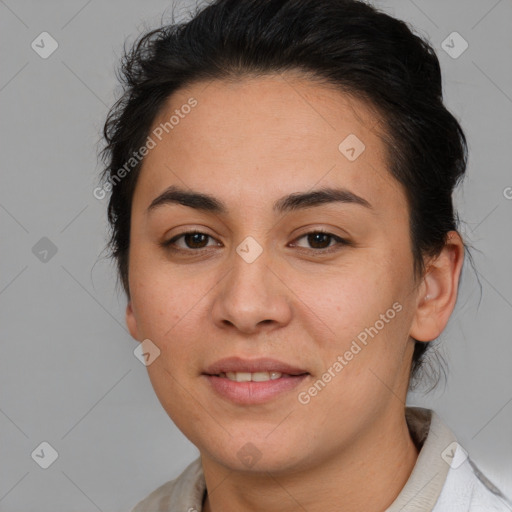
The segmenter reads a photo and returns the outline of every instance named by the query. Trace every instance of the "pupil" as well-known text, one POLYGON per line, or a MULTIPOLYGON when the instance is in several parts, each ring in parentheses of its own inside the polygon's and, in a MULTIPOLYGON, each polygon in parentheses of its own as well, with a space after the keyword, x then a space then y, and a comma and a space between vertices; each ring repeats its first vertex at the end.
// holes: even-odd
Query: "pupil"
POLYGON ((317 248, 317 242, 320 242, 321 247, 319 248, 324 248, 328 246, 329 244, 330 235, 325 234, 321 233, 316 233, 308 236, 309 242, 312 247, 317 248), (327 245, 323 244, 322 243, 322 239, 327 239, 327 245))
POLYGON ((201 246, 201 242, 200 238, 203 238, 203 243, 206 236, 206 235, 199 233, 195 233, 187 235, 187 245, 195 247, 200 246, 201 246), (192 238, 192 242, 190 244, 189 242, 192 238))

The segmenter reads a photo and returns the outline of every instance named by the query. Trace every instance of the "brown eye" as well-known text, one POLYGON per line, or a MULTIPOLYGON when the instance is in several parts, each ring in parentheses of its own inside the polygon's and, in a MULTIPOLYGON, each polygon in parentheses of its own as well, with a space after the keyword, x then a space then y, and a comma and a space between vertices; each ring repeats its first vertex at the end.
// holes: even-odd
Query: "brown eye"
POLYGON ((188 248, 201 248, 205 247, 205 242, 210 237, 202 233, 188 233, 182 236, 188 248))
POLYGON ((332 236, 324 233, 313 233, 307 235, 308 242, 313 248, 320 249, 327 248, 330 244, 333 238, 332 236))
POLYGON ((169 240, 162 243, 163 247, 168 249, 180 251, 193 250, 202 249, 208 247, 208 240, 213 239, 210 235, 197 231, 188 232, 182 233, 174 237, 169 240), (184 245, 181 245, 177 243, 179 239, 183 239, 184 245))
POLYGON ((301 248, 313 250, 314 252, 323 253, 332 252, 339 249, 342 245, 351 245, 348 241, 341 238, 331 233, 317 230, 303 235, 296 239, 297 240, 306 239, 308 246, 300 245, 295 243, 292 245, 296 245, 301 248))

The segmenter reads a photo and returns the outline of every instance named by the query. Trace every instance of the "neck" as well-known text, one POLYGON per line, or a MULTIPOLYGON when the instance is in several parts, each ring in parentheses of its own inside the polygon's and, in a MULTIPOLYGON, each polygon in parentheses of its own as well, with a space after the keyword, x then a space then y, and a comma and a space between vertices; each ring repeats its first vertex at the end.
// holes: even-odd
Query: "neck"
POLYGON ((234 472, 218 464, 210 458, 202 455, 202 463, 207 487, 210 491, 203 505, 203 512, 228 512, 238 510, 253 512, 264 510, 268 512, 294 512, 298 510, 317 512, 328 510, 379 512, 390 506, 405 485, 417 460, 418 451, 410 436, 403 411, 398 416, 395 410, 393 416, 376 424, 372 430, 359 437, 349 447, 345 447, 317 466, 287 474, 274 475, 269 472, 260 472, 251 474, 234 472))

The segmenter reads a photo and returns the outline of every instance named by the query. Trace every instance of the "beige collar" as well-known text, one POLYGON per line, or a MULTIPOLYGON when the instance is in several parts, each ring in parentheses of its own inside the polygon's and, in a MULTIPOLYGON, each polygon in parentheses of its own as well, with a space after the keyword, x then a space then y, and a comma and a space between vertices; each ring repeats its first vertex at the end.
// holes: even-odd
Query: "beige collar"
POLYGON ((410 476, 402 490, 386 512, 398 512, 406 510, 410 512, 423 512, 432 510, 440 494, 447 477, 450 465, 442 458, 442 454, 450 444, 456 441, 454 434, 445 426, 435 412, 431 410, 417 407, 407 407, 405 414, 410 433, 416 445, 421 447, 416 463, 410 476))

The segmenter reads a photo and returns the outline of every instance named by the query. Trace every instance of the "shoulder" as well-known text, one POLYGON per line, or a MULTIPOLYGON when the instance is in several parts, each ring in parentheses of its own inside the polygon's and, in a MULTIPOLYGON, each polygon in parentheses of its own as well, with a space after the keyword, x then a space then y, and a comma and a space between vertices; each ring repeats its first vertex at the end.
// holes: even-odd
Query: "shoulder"
POLYGON ((415 407, 406 407, 406 418, 411 437, 419 449, 417 461, 409 478, 401 492, 386 512, 418 512, 427 510, 433 512, 512 512, 512 503, 500 491, 477 467, 457 440, 454 434, 433 410, 415 407))
POLYGON ((444 486, 432 512, 512 512, 512 503, 478 468, 461 446, 457 444, 452 464, 448 472, 444 486))
POLYGON ((142 500, 133 508, 131 512, 166 512, 176 510, 182 510, 185 512, 195 510, 201 510, 202 496, 205 486, 200 457, 191 463, 178 477, 161 485, 142 500))

